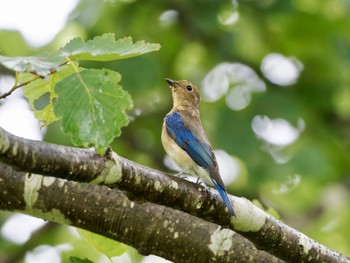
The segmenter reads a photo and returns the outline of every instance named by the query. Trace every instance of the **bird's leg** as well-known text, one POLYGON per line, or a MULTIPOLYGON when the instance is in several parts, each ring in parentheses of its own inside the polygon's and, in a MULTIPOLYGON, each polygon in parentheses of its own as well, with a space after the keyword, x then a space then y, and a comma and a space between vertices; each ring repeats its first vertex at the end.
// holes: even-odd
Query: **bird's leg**
POLYGON ((197 179, 196 184, 200 186, 205 187, 206 186, 204 182, 201 180, 200 181, 200 177, 197 177, 197 179))
POLYGON ((186 178, 186 176, 183 176, 185 173, 189 168, 190 167, 185 167, 177 173, 176 172, 175 176, 183 178, 186 178))

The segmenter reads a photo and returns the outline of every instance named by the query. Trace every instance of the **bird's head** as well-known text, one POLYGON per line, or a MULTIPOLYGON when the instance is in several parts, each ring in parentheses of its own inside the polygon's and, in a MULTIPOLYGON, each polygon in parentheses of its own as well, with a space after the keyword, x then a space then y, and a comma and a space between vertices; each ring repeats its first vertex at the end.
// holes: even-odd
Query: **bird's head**
POLYGON ((195 85, 190 82, 186 80, 182 80, 176 81, 166 78, 167 83, 169 84, 172 90, 172 94, 174 107, 184 106, 187 107, 193 107, 197 109, 199 108, 200 98, 200 94, 198 89, 195 85))

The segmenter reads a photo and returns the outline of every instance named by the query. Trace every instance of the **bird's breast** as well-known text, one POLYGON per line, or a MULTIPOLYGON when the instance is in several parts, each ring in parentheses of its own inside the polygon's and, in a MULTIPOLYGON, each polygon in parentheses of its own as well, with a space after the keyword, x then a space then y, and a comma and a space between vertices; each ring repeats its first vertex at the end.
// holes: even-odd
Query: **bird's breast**
POLYGON ((207 182, 211 184, 211 180, 208 171, 197 164, 186 151, 181 148, 169 135, 166 129, 166 125, 164 121, 162 130, 161 139, 163 146, 166 152, 181 169, 188 168, 187 172, 193 175, 195 175, 201 177, 201 178, 206 180, 207 182))
POLYGON ((161 139, 164 148, 166 152, 175 162, 180 168, 182 168, 186 167, 186 162, 187 164, 189 160, 187 160, 189 156, 188 155, 183 149, 179 147, 177 143, 170 137, 166 129, 166 125, 164 121, 163 125, 161 139))

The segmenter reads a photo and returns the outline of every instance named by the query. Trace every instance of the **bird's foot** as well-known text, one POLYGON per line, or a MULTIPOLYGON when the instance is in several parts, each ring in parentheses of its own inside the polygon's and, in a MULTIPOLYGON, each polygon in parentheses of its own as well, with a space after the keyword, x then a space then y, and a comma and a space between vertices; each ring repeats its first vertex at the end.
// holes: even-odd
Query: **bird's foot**
POLYGON ((205 183, 199 178, 201 177, 197 177, 196 185, 197 183, 197 185, 202 187, 206 187, 205 183))

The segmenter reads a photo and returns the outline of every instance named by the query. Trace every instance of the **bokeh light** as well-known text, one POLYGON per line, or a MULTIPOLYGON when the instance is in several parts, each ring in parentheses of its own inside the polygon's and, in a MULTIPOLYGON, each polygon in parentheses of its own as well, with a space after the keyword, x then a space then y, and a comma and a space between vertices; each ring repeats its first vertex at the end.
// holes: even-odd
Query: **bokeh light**
POLYGON ((263 60, 261 64, 261 70, 265 77, 271 82, 278 85, 282 86, 286 86, 294 84, 298 78, 303 68, 303 66, 301 62, 295 58, 289 58, 284 56, 280 54, 273 53, 266 56, 263 60))
POLYGON ((22 244, 26 242, 30 238, 32 233, 36 230, 42 227, 46 223, 44 220, 29 216, 21 214, 15 214, 8 218, 8 219, 3 225, 1 229, 1 235, 6 239, 14 243, 18 244, 22 244))
POLYGON ((297 140, 301 132, 304 128, 304 124, 302 120, 299 123, 299 127, 297 128, 293 127, 289 122, 281 118, 271 119, 266 116, 254 116, 252 123, 252 128, 258 138, 262 139, 268 143, 280 146, 285 146, 290 144, 297 140))
POLYGON ((178 18, 178 11, 174 10, 166 10, 160 15, 159 20, 161 25, 164 26, 169 26, 176 23, 178 18))
POLYGON ((299 137, 305 126, 304 122, 301 118, 298 122, 298 127, 296 128, 291 125, 287 120, 280 118, 275 119, 271 119, 266 116, 262 116, 258 115, 253 118, 252 123, 252 128, 257 138, 261 139, 263 143, 261 148, 266 152, 273 158, 276 163, 282 164, 286 163, 290 160, 290 156, 289 156, 282 151, 287 146, 295 142, 299 137))
POLYGON ((226 151, 222 150, 215 150, 214 152, 217 159, 218 164, 221 177, 226 185, 230 184, 236 180, 240 172, 240 167, 238 161, 227 153, 226 151))
POLYGON ((65 25, 70 13, 78 3, 78 0, 62 0, 58 1, 34 0, 29 1, 25 0, 13 0, 2 3, 0 11, 0 28, 14 30, 19 30, 29 44, 35 47, 42 46, 49 43, 65 25))
MULTIPOLYGON (((17 90, 4 101, 0 108, 0 127, 13 134, 24 138, 36 140, 42 140, 45 133, 45 129, 40 129, 40 125, 39 121, 35 117, 33 111, 30 109, 28 101, 23 98, 22 94, 22 90, 17 90)), ((15 83, 15 79, 11 76, 5 76, 0 79, 0 93, 10 90, 15 83)))
POLYGON ((234 110, 242 110, 251 103, 252 94, 256 92, 264 92, 266 88, 265 84, 251 68, 241 63, 221 63, 212 69, 205 77, 203 81, 203 94, 204 100, 212 102, 216 101, 226 94, 226 102, 229 107, 234 110))
POLYGON ((69 244, 59 244, 61 245, 53 246, 45 245, 41 245, 37 247, 32 251, 28 251, 25 256, 25 262, 28 263, 48 263, 46 262, 55 263, 61 263, 62 261, 61 257, 61 253, 67 251, 72 250, 73 247, 69 244))

